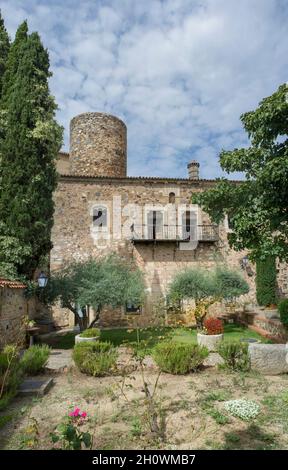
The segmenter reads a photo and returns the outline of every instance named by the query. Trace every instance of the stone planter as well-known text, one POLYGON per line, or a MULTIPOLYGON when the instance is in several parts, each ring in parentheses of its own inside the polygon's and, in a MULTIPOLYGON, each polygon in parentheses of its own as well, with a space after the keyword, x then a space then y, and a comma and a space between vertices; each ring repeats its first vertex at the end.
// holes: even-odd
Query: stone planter
POLYGON ((81 337, 80 334, 79 334, 75 336, 75 344, 82 342, 97 341, 99 340, 100 336, 91 337, 87 338, 89 337, 81 337))
POLYGON ((222 334, 212 335, 208 335, 200 333, 197 333, 197 341, 198 345, 204 346, 210 351, 208 352, 213 352, 217 351, 217 348, 219 344, 223 339, 224 335, 222 334))
MULTIPOLYGON (((245 305, 244 308, 244 313, 249 314, 255 314, 255 311, 256 307, 254 305, 250 304, 249 305, 245 305)), ((259 307, 259 309, 264 309, 264 306, 263 308, 259 307)))
POLYGON ((288 344, 259 344, 249 344, 248 348, 251 364, 251 368, 265 375, 276 375, 285 373, 288 374, 288 344))
POLYGON ((266 309, 264 310, 263 311, 263 315, 268 319, 280 319, 280 315, 277 309, 266 309))

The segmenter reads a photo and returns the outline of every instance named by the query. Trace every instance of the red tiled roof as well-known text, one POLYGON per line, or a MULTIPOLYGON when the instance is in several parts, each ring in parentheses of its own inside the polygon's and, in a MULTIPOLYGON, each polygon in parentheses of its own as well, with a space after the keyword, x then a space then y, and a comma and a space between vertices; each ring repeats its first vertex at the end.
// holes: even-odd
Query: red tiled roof
POLYGON ((4 287, 15 288, 26 288, 26 285, 23 283, 19 281, 14 281, 0 278, 0 287, 4 287))

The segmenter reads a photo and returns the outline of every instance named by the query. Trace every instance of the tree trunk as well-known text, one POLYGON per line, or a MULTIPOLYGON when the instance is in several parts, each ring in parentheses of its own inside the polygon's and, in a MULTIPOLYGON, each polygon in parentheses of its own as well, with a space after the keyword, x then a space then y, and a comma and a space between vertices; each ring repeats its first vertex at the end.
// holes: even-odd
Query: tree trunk
POLYGON ((203 322, 202 318, 197 317, 195 318, 196 320, 196 329, 198 330, 202 330, 203 328, 203 322))
POLYGON ((209 300, 199 300, 195 301, 196 306, 195 311, 195 315, 196 325, 197 329, 203 329, 204 323, 204 321, 207 315, 209 306, 213 305, 213 304, 219 300, 221 300, 218 298, 213 298, 209 300))
POLYGON ((204 319, 206 315, 206 312, 203 313, 203 308, 204 306, 202 301, 195 301, 196 308, 195 309, 195 314, 196 326, 197 330, 201 330, 203 329, 203 325, 204 319))
POLYGON ((83 321, 83 328, 86 329, 88 328, 88 317, 86 312, 83 312, 82 323, 83 321))
POLYGON ((158 415, 153 398, 151 394, 147 383, 144 380, 144 392, 148 402, 149 422, 150 429, 152 434, 157 435, 155 436, 160 437, 160 429, 158 423, 158 415))
POLYGON ((79 324, 80 332, 84 331, 85 327, 84 321, 83 323, 84 318, 80 317, 76 308, 75 308, 70 304, 68 304, 64 306, 67 308, 74 314, 78 324, 79 324))
POLYGON ((96 312, 96 315, 94 319, 92 321, 88 327, 89 328, 93 328, 93 327, 98 320, 100 319, 101 308, 99 305, 96 312))

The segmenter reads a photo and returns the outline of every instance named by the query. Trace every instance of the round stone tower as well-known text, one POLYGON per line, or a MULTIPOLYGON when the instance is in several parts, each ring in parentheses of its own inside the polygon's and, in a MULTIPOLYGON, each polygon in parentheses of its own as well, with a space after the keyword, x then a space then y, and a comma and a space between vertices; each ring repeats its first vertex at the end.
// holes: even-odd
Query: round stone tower
POLYGON ((116 117, 105 113, 90 112, 78 115, 71 120, 70 127, 70 174, 81 176, 96 176, 125 177, 127 174, 127 131, 126 126, 123 121, 116 117))

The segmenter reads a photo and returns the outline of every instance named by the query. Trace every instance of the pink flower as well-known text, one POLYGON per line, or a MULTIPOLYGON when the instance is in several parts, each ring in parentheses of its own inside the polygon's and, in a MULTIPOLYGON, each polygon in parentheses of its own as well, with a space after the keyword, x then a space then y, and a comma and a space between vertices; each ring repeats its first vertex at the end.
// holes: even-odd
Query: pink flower
POLYGON ((87 414, 87 412, 82 412, 81 416, 82 418, 86 418, 87 414))
POLYGON ((71 417, 78 417, 80 413, 80 409, 76 407, 75 408, 71 413, 70 411, 69 416, 71 417))
POLYGON ((74 415, 75 417, 79 416, 80 412, 80 409, 76 407, 74 410, 74 415))

